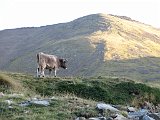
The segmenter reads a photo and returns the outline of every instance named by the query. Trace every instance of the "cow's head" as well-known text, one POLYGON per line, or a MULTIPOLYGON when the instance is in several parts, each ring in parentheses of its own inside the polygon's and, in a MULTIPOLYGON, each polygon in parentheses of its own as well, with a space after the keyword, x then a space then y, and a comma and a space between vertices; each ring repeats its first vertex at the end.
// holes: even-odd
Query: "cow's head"
POLYGON ((65 68, 63 69, 67 69, 66 64, 67 60, 65 59, 59 59, 60 63, 60 67, 65 68))

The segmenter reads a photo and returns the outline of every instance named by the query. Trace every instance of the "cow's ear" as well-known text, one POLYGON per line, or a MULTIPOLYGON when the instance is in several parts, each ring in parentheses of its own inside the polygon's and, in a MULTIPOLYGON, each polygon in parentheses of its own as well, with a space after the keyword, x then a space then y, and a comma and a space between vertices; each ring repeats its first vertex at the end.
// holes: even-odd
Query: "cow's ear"
POLYGON ((64 64, 65 63, 69 61, 67 59, 63 59, 64 64))
POLYGON ((63 61, 63 59, 59 59, 60 63, 64 62, 63 61))
POLYGON ((65 59, 66 62, 69 62, 67 61, 69 60, 65 59))

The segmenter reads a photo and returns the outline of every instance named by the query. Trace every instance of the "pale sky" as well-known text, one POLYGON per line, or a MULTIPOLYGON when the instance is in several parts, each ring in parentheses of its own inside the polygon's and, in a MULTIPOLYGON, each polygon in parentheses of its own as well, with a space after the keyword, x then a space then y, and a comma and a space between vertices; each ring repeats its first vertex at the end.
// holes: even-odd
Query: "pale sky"
POLYGON ((60 23, 68 22, 78 18, 86 15, 100 13, 117 15, 126 16, 130 17, 135 20, 151 25, 155 27, 160 28, 160 0, 0 0, 0 30, 24 27, 36 27, 55 24, 60 23))

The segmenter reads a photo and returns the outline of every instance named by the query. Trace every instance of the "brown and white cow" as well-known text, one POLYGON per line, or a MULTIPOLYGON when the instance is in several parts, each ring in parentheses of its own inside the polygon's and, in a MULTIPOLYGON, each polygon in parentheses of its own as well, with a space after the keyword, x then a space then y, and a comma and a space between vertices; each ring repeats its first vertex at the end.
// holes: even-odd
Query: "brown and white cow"
POLYGON ((54 75, 56 78, 56 72, 60 67, 66 69, 67 69, 66 64, 67 60, 66 62, 66 59, 58 58, 57 56, 53 55, 51 55, 40 52, 40 53, 37 54, 37 61, 38 65, 37 70, 37 77, 41 77, 42 75, 44 78, 45 74, 44 73, 45 69, 49 69, 49 74, 51 74, 51 71, 54 70, 54 75))

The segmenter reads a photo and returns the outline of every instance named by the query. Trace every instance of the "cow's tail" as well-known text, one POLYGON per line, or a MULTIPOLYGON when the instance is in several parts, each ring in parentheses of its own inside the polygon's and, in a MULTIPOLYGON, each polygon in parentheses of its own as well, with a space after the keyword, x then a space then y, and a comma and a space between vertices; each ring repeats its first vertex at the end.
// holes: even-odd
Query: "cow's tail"
POLYGON ((40 53, 38 53, 37 56, 37 77, 40 77, 40 67, 39 69, 40 65, 39 67, 40 57, 40 53))
POLYGON ((39 65, 40 57, 40 53, 38 53, 37 56, 37 62, 39 65))

